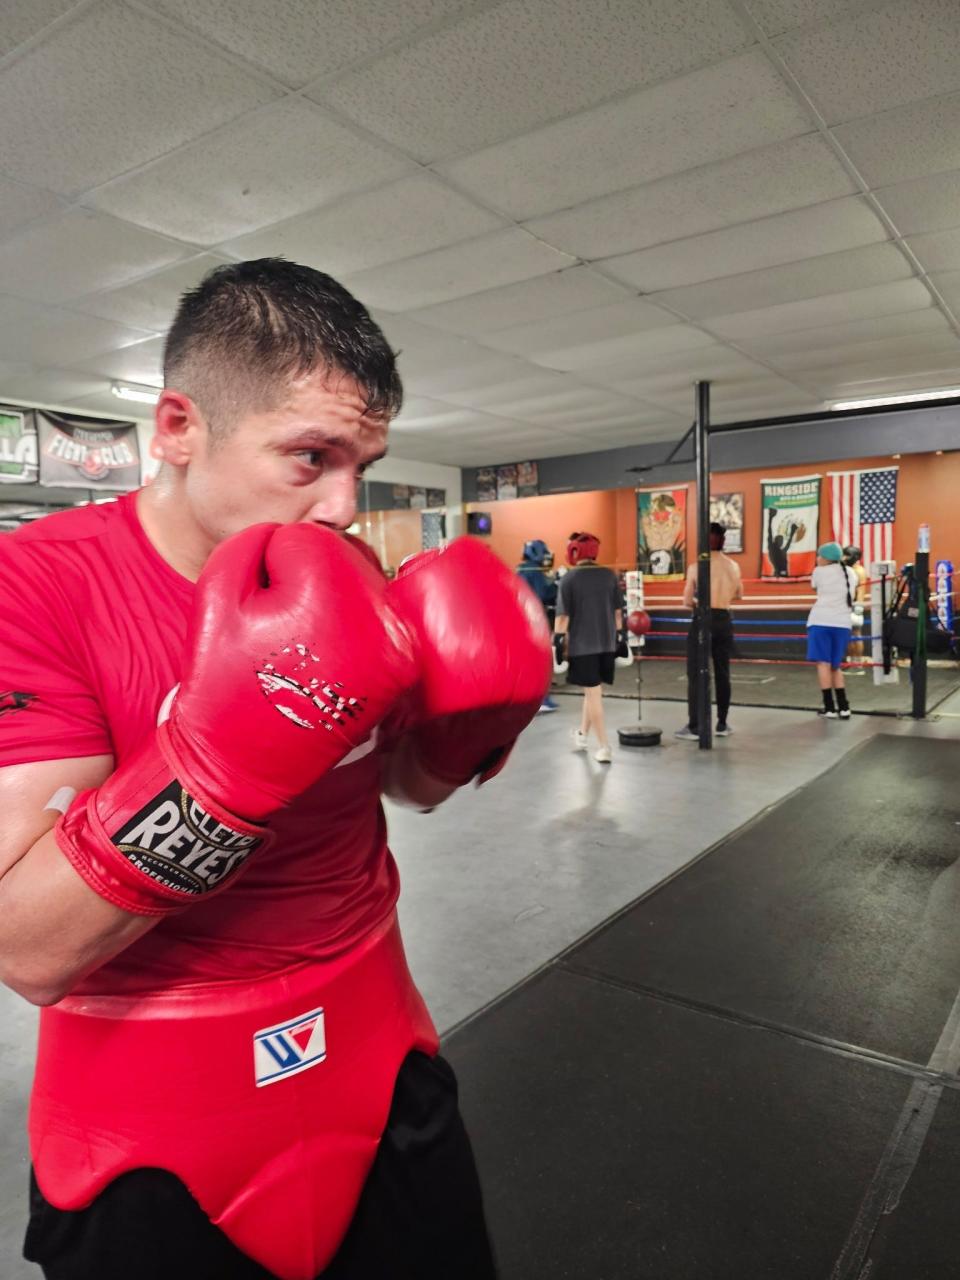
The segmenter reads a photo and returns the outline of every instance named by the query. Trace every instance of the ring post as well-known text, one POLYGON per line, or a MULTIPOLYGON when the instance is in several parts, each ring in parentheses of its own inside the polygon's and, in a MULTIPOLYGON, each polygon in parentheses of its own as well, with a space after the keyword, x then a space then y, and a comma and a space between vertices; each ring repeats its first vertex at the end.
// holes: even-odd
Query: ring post
POLYGON ((928 525, 921 525, 918 540, 918 548, 915 559, 914 574, 917 597, 916 644, 911 658, 912 674, 912 718, 925 719, 927 712, 927 649, 926 645, 929 605, 930 530, 928 525))
POLYGON ((709 750, 712 746, 712 733, 710 691, 711 631, 710 625, 711 603, 709 532, 710 514, 709 425, 710 405, 710 382, 696 381, 696 417, 694 426, 697 502, 697 607, 692 625, 696 627, 697 643, 697 707, 700 750, 709 750))

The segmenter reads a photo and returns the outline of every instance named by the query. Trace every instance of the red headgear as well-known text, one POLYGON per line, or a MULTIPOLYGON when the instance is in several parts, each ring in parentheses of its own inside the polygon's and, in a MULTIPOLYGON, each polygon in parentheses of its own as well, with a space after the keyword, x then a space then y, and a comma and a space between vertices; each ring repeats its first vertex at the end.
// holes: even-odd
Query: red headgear
POLYGON ((585 532, 571 534, 568 542, 567 553, 568 564, 574 566, 584 559, 595 560, 599 551, 600 541, 595 535, 585 532))

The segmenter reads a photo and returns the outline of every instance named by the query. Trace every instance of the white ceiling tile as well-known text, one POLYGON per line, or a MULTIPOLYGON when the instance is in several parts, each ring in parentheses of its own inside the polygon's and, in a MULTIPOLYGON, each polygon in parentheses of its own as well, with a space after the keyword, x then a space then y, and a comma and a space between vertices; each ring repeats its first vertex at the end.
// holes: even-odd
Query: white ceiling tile
POLYGON ((836 24, 782 36, 773 43, 831 125, 960 89, 960 25, 956 0, 895 0, 881 9, 872 9, 836 24))
POLYGON ((586 259, 598 259, 651 246, 853 193, 856 187, 824 139, 816 133, 760 149, 614 195, 610 195, 528 223, 530 231, 558 247, 586 259))
POLYGON ((632 295, 632 291, 612 282, 582 265, 500 288, 488 290, 412 313, 413 317, 425 324, 469 336, 477 336, 523 323, 530 323, 624 300, 632 295))
POLYGON ((918 334, 949 335, 952 331, 944 315, 932 306, 926 309, 910 311, 900 314, 878 315, 842 323, 825 325, 799 331, 763 333, 739 340, 739 345, 749 353, 777 364, 779 355, 807 350, 814 350, 828 345, 842 347, 858 343, 918 334))
POLYGON ((881 188, 873 193, 902 235, 910 235, 960 227, 960 169, 881 188))
POLYGON ((839 344, 825 342, 818 348, 805 348, 769 357, 770 363, 789 374, 809 370, 834 369, 842 371, 846 368, 876 363, 881 368, 884 363, 917 357, 940 357, 945 355, 956 359, 960 358, 960 338, 948 329, 928 333, 908 334, 871 341, 839 344))
POLYGON ((603 271, 647 294, 775 265, 785 264, 887 240, 887 232, 879 218, 862 199, 854 197, 797 210, 603 261, 603 271))
POLYGON ((19 45, 42 31, 44 27, 61 17, 77 4, 77 0, 0 0, 0 57, 4 57, 19 45))
POLYGON ((78 310, 88 314, 114 320, 146 330, 165 332, 171 323, 178 302, 183 293, 196 286, 207 273, 225 261, 213 255, 203 254, 116 289, 79 298, 73 305, 78 310))
POLYGON ((94 394, 109 389, 103 377, 70 370, 30 368, 0 378, 0 398, 7 397, 48 405, 70 404, 79 397, 94 394))
POLYGON ((517 218, 527 219, 775 142, 810 132, 811 121, 768 61, 758 52, 751 52, 585 112, 440 167, 458 185, 517 218))
POLYGON ((61 207, 61 202, 51 193, 36 188, 13 182, 0 175, 0 239, 4 238, 20 227, 37 218, 41 218, 61 207))
POLYGON ((5 359, 24 362, 37 367, 71 365, 102 352, 139 340, 145 336, 142 331, 111 322, 12 298, 0 298, 0 347, 5 359))
POLYGON ((491 416, 475 410, 454 406, 447 406, 438 411, 418 412, 414 406, 409 410, 405 407, 391 425, 391 437, 394 433, 403 436, 409 431, 415 431, 422 435, 428 432, 450 433, 473 429, 493 429, 498 421, 491 416))
POLYGON ((239 258, 282 255, 338 277, 369 269, 466 240, 503 225, 503 219, 483 209, 430 174, 417 174, 370 192, 343 199, 333 205, 258 232, 227 244, 225 249, 239 258))
POLYGON ((74 362, 78 368, 110 378, 116 378, 148 386, 162 386, 162 358, 164 338, 155 336, 148 339, 100 354, 82 362, 74 362))
POLYGON ((767 36, 779 35, 795 27, 840 21, 865 9, 877 6, 879 0, 745 0, 745 7, 767 36))
POLYGON ((639 411, 627 398, 610 392, 584 387, 551 394, 516 399, 511 406, 512 416, 522 421, 555 425, 559 427, 585 421, 606 418, 622 420, 625 415, 633 416, 639 411))
POLYGON ((113 395, 108 388, 86 396, 71 398, 70 408, 85 414, 116 419, 122 421, 152 421, 152 413, 149 406, 126 402, 113 395))
POLYGON ((651 300, 698 319, 773 306, 853 289, 860 289, 910 277, 913 269, 895 244, 889 243, 869 246, 763 269, 651 295, 651 300))
POLYGON ((942 351, 938 353, 905 353, 897 356, 891 355, 844 365, 839 368, 827 364, 820 369, 805 371, 805 378, 814 382, 819 386, 844 386, 852 383, 861 384, 874 381, 888 385, 895 380, 911 378, 920 379, 922 385, 932 388, 956 383, 960 378, 960 344, 952 351, 942 351))
POLYGON ((404 384, 413 394, 442 399, 451 398, 457 393, 491 385, 501 379, 505 380, 515 379, 524 367, 522 363, 492 351, 483 352, 478 348, 473 357, 449 366, 435 361, 412 371, 405 365, 406 352, 401 351, 399 365, 404 384))
POLYGON ((301 100, 291 100, 246 116, 128 177, 120 178, 88 195, 83 202, 138 224, 197 244, 212 245, 329 203, 357 190, 392 180, 411 169, 413 165, 341 125, 326 119, 317 108, 301 100))
POLYGON ((732 339, 755 337, 773 333, 814 328, 882 315, 922 309, 932 306, 931 294, 918 279, 910 279, 844 293, 840 293, 712 318, 709 326, 714 332, 732 339))
POLYGON ((849 123, 834 130, 836 137, 872 188, 944 171, 960 169, 960 93, 951 96, 932 99, 849 123))
POLYGON ((342 282, 366 305, 397 311, 413 310, 476 292, 487 286, 503 285, 558 270, 573 263, 573 259, 542 243, 519 228, 507 228, 472 240, 348 276, 342 282))
POLYGON ((264 4, 262 0, 153 0, 154 7, 188 23, 228 50, 261 67, 286 84, 296 88, 374 54, 395 41, 411 35, 421 27, 451 15, 464 6, 464 0, 379 0, 364 0, 360 5, 351 0, 283 0, 283 4, 264 4))
POLYGON ((557 316, 550 320, 514 326, 485 336, 484 342, 492 347, 530 357, 625 338, 631 338, 646 330, 668 327, 673 321, 670 316, 638 298, 569 315, 557 316))
POLYGON ((931 275, 932 281, 944 296, 949 306, 956 312, 960 312, 960 271, 936 273, 931 275))
POLYGON ((598 384, 612 387, 639 398, 653 398, 659 393, 689 389, 698 380, 769 377, 768 370, 729 347, 715 343, 696 349, 674 353, 655 362, 649 360, 623 363, 606 369, 592 370, 582 376, 598 384))
POLYGON ((0 78, 0 117, 3 121, 3 168, 7 175, 64 193, 78 192, 103 182, 278 96, 278 92, 233 64, 117 0, 104 0, 93 6, 84 6, 74 20, 66 23, 7 67, 0 78))
POLYGON ((630 87, 666 79, 744 47, 752 41, 725 0, 608 0, 602 5, 583 5, 580 0, 508 0, 385 56, 310 93, 425 162, 454 156, 536 127, 546 121, 581 110, 630 87))
POLYGON ((75 207, 65 212, 27 227, 0 245, 0 292, 52 302, 66 301, 86 293, 119 284, 173 262, 189 252, 185 247, 123 222, 75 207))
POLYGON ((448 391, 446 398, 452 402, 494 413, 508 411, 510 406, 525 398, 551 395, 564 390, 572 385, 579 386, 568 375, 538 368, 534 366, 519 364, 523 372, 511 379, 496 379, 484 384, 448 391))
POLYGON ((581 371, 580 378, 591 385, 623 389, 634 395, 633 385, 643 374, 651 372, 685 370, 696 366, 700 358, 715 358, 714 353, 733 359, 741 358, 728 348, 719 346, 712 335, 690 326, 677 324, 668 328, 652 330, 635 334, 630 337, 630 350, 621 358, 595 365, 581 371))
POLYGON ((941 231, 910 237, 907 241, 908 246, 916 255, 924 268, 928 272, 960 269, 960 226, 949 230, 941 231))

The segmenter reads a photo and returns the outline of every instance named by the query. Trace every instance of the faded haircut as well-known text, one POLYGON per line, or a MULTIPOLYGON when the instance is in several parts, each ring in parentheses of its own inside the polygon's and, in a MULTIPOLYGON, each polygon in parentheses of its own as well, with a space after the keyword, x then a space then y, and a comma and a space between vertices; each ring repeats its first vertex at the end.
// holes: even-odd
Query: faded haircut
POLYGON ((164 385, 188 394, 204 415, 214 437, 226 435, 238 417, 254 408, 267 410, 279 402, 287 381, 319 370, 350 375, 360 387, 368 415, 392 418, 402 406, 403 393, 394 351, 364 306, 330 275, 280 258, 266 258, 216 267, 195 288, 182 295, 164 347, 164 385))

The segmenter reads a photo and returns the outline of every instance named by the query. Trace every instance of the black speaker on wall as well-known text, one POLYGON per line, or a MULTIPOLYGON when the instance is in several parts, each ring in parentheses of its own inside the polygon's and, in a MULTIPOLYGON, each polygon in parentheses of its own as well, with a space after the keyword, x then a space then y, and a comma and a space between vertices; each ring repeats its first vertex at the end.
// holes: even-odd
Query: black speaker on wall
POLYGON ((492 517, 490 514, 481 512, 471 512, 467 514, 467 530, 468 534, 477 535, 490 535, 492 531, 492 517))

